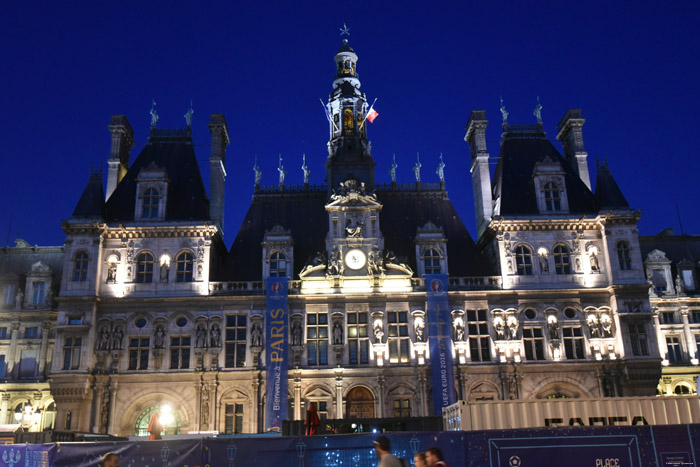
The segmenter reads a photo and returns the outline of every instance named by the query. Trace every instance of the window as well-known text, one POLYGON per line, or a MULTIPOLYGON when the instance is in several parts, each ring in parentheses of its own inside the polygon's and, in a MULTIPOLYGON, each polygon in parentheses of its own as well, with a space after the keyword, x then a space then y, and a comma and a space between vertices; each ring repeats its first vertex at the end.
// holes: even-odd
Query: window
POLYGON ((149 344, 150 338, 146 337, 142 337, 138 338, 130 338, 129 353, 129 370, 145 370, 148 368, 149 350, 149 344))
POLYGON ((683 359, 680 345, 680 341, 678 337, 666 337, 666 341, 668 353, 667 357, 670 363, 676 364, 678 363, 682 363, 683 359))
POLYGON ((149 188, 145 190, 142 199, 142 218, 147 219, 153 219, 159 217, 159 211, 160 201, 161 197, 157 189, 153 188, 149 188))
POLYGON ((517 270, 517 275, 533 275, 532 258, 532 252, 527 246, 520 245, 515 249, 515 253, 517 270))
POLYGON ((675 312, 671 311, 667 312, 663 312, 661 313, 662 319, 662 323, 665 324, 674 324, 675 322, 675 312))
POLYGON ((388 336, 389 358, 389 363, 407 363, 410 361, 409 350, 409 340, 408 313, 405 311, 391 311, 387 312, 388 322, 388 336))
POLYGON ((369 341, 368 334, 369 330, 368 319, 368 312, 347 312, 347 341, 349 349, 349 364, 369 364, 369 341))
POLYGON ((553 252, 556 274, 571 274, 571 267, 569 251, 567 247, 562 245, 559 245, 554 248, 553 252))
POLYGON ((346 135, 352 135, 354 132, 353 123, 354 125, 353 118, 353 113, 352 109, 345 109, 343 112, 343 124, 346 135))
POLYGON ((30 339, 35 339, 39 337, 39 328, 37 327, 29 327, 25 328, 25 338, 30 339))
POLYGON ((400 399, 394 399, 393 404, 393 417, 411 417, 411 400, 408 398, 402 398, 400 399))
POLYGON ((549 211, 557 211, 561 210, 561 191, 555 182, 549 182, 544 185, 543 189, 543 193, 545 205, 545 209, 549 211))
POLYGON ((700 310, 694 310, 691 312, 692 322, 694 324, 700 324, 700 310))
POLYGON ((76 254, 74 258, 73 265, 73 282, 83 282, 87 280, 88 256, 86 252, 82 251, 76 254))
POLYGON ((234 403, 236 404, 225 404, 225 434, 238 434, 243 432, 243 421, 244 409, 243 404, 234 403))
POLYGON ((151 283, 153 278, 153 273, 154 257, 150 253, 144 252, 139 255, 137 261, 137 266, 136 283, 151 283))
POLYGON ((695 287, 693 275, 693 271, 690 269, 685 269, 681 271, 684 286, 686 290, 691 291, 695 290, 695 287))
POLYGON ((193 278, 193 266, 194 262, 192 254, 188 252, 184 252, 177 256, 176 260, 177 282, 192 282, 193 278))
POLYGON ((620 241, 617 245, 617 251, 619 266, 621 270, 631 270, 631 264, 630 247, 628 242, 624 241, 620 241))
POLYGON ((633 356, 645 356, 649 355, 646 328, 644 324, 640 323, 631 323, 628 325, 631 347, 633 356))
POLYGON ((700 354, 700 334, 696 334, 695 336, 696 350, 697 348, 696 355, 700 354))
POLYGON ((307 314, 307 337, 308 359, 308 364, 312 366, 323 365, 327 365, 328 335, 328 317, 326 313, 317 313, 311 312, 307 314))
POLYGON ((471 359, 474 362, 482 362, 491 360, 490 353, 490 349, 488 325, 486 314, 486 310, 467 310, 467 316, 469 340, 471 359))
POLYGON ((542 328, 523 328, 523 339, 524 341, 526 360, 545 360, 544 349, 544 340, 542 328))
POLYGON ((247 315, 226 315, 225 343, 225 366, 228 368, 240 368, 245 367, 246 363, 247 329, 247 315))
POLYGON ((7 327, 0 327, 0 340, 6 340, 9 338, 8 335, 8 331, 7 327))
POLYGON ((40 305, 44 304, 45 298, 45 290, 46 286, 45 282, 34 282, 32 286, 32 305, 40 305))
POLYGON ((5 355, 3 354, 4 355, 0 355, 0 379, 4 379, 5 377, 6 366, 5 361, 5 355))
POLYGON ((562 328, 566 359, 585 359, 584 348, 584 339, 582 329, 580 326, 567 326, 562 328))
POLYGON ((665 292, 667 289, 667 282, 665 274, 663 270, 659 269, 654 269, 652 272, 652 282, 654 286, 655 292, 658 294, 665 292))
POLYGON ((327 405, 328 405, 327 401, 315 401, 310 404, 316 407, 317 408, 317 412, 320 419, 321 420, 327 420, 328 418, 328 410, 327 405))
POLYGON ((689 386, 682 384, 680 384, 676 386, 674 390, 674 394, 679 395, 687 395, 691 394, 691 390, 689 386))
POLYGON ((190 355, 191 341, 191 337, 187 336, 171 337, 170 354, 170 369, 185 369, 189 368, 190 355))
POLYGON ((11 284, 7 284, 3 286, 2 304, 5 305, 10 305, 14 302, 15 290, 15 285, 11 284))
POLYGON ((440 256, 439 252, 437 250, 430 248, 425 252, 424 256, 424 260, 425 274, 437 274, 441 273, 440 256))
POLYGON ((78 369, 80 365, 81 341, 81 337, 66 337, 64 347, 63 349, 64 353, 64 359, 63 370, 71 370, 78 369))
POLYGON ((270 271, 269 273, 270 277, 283 277, 287 275, 287 261, 286 257, 283 253, 278 251, 273 253, 270 257, 270 271))

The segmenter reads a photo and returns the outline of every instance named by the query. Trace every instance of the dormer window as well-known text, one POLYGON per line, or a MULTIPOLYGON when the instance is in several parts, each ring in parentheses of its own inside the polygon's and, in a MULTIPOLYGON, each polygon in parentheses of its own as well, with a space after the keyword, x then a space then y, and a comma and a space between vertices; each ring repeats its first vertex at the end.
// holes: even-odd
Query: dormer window
POLYGON ((286 256, 281 252, 277 251, 271 254, 270 260, 270 264, 269 273, 270 277, 283 277, 287 275, 287 260, 286 256))
POLYGON ((617 243, 617 251, 619 266, 621 270, 632 270, 631 264, 630 247, 628 242, 623 240, 617 243))
POLYGON ((147 252, 139 254, 137 261, 136 282, 139 283, 151 283, 153 278, 153 271, 154 259, 153 255, 147 252))
POLYGON ((14 302, 15 292, 15 284, 6 284, 3 286, 2 303, 4 305, 10 305, 14 302))
POLYGON ((425 274, 437 274, 441 273, 441 258, 440 253, 436 250, 432 248, 427 249, 424 255, 424 262, 425 274))
POLYGON ((555 182, 549 182, 544 185, 543 190, 543 194, 545 205, 545 209, 549 211, 561 211, 561 191, 555 182))
POLYGON ((155 219, 159 217, 159 212, 161 197, 157 189, 153 188, 148 188, 144 193, 142 197, 142 219, 155 219))
POLYGON ((527 246, 521 245, 515 248, 515 255, 517 271, 517 275, 533 275, 532 256, 532 251, 527 246))
POLYGON ((34 282, 32 285, 32 305, 43 305, 45 300, 46 286, 45 282, 34 282))
POLYGON ((566 190, 565 175, 560 162, 553 160, 550 156, 545 156, 541 161, 537 162, 533 174, 533 179, 537 202, 539 212, 543 214, 553 212, 562 213, 566 213, 569 209, 566 190))
POLYGON ((74 257, 73 266, 73 282, 83 282, 87 280, 88 254, 83 251, 79 251, 74 257))
POLYGON ((136 202, 134 216, 134 220, 153 221, 162 221, 165 217, 167 202, 167 191, 169 180, 168 181, 166 170, 153 162, 149 165, 140 171, 137 177, 136 202))
POLYGON ((194 262, 192 254, 188 252, 184 252, 177 256, 176 260, 177 282, 193 282, 193 266, 194 262))

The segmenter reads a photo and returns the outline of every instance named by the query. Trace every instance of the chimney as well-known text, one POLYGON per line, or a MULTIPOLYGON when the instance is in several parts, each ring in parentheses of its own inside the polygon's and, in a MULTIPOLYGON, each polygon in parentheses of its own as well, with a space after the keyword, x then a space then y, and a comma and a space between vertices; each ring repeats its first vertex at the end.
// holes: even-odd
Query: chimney
POLYGON ((133 130, 127 119, 124 115, 112 115, 111 122, 108 127, 112 135, 111 152, 108 161, 108 176, 106 192, 106 199, 109 199, 119 183, 123 178, 128 170, 131 149, 134 145, 133 130))
POLYGON ((586 120, 582 118, 581 109, 569 109, 557 126, 558 133, 556 138, 562 142, 566 159, 589 189, 591 189, 590 177, 587 162, 587 158, 588 154, 585 150, 582 135, 582 127, 586 120))
POLYGON ((469 143, 472 163, 470 171, 472 176, 477 227, 479 237, 485 231, 493 216, 493 207, 489 166, 489 154, 486 147, 485 131, 488 123, 485 116, 486 111, 481 110, 472 112, 466 126, 466 134, 464 139, 469 143))
POLYGON ((212 137, 210 161, 210 191, 209 195, 210 203, 210 219, 215 222, 223 236, 224 216, 225 182, 226 173, 225 166, 226 147, 229 143, 228 129, 224 114, 210 114, 209 129, 212 137))

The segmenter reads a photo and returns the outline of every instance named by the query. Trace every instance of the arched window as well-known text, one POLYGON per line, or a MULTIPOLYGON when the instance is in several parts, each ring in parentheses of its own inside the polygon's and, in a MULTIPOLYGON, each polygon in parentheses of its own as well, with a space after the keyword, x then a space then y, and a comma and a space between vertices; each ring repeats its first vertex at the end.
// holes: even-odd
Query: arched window
POLYGON ((88 256, 86 252, 80 250, 74 257, 74 262, 73 281, 78 282, 82 282, 86 281, 87 277, 88 260, 88 256))
POLYGON ((563 245, 559 245, 554 248, 553 253, 555 268, 557 274, 571 274, 571 269, 570 256, 569 251, 567 247, 563 245))
POLYGON ((176 261, 177 282, 189 282, 193 281, 193 265, 194 263, 192 254, 188 252, 184 252, 177 256, 176 261))
POLYGON ((180 434, 180 419, 178 414, 165 406, 152 406, 145 409, 138 417, 136 421, 134 434, 137 436, 149 436, 148 427, 152 417, 155 412, 159 412, 159 422, 163 427, 163 433, 169 435, 176 434, 180 434))
POLYGON ((544 199, 545 203, 545 209, 551 211, 557 211, 561 210, 561 191, 555 182, 549 182, 544 185, 543 190, 544 199))
POLYGON ((441 273, 441 268, 440 259, 441 261, 440 253, 436 250, 431 248, 424 252, 424 260, 425 274, 437 274, 441 273))
POLYGON ((674 390, 674 394, 679 395, 687 395, 691 394, 691 388, 684 384, 680 384, 676 386, 674 390))
POLYGON ((153 188, 147 188, 143 194, 142 199, 142 218, 147 219, 157 218, 159 215, 159 211, 160 201, 161 197, 157 189, 153 188))
POLYGON ((151 283, 153 278, 153 269, 154 259, 153 255, 147 252, 139 254, 137 261, 136 282, 139 283, 151 283))
POLYGON ((620 241, 617 245, 617 255, 618 253, 619 266, 621 270, 631 270, 631 264, 630 247, 628 242, 624 241, 620 241))
POLYGON ((353 112, 352 109, 345 109, 343 112, 343 126, 346 134, 351 135, 353 134, 354 126, 353 112))
POLYGON ((527 247, 523 245, 519 245, 515 250, 515 255, 517 270, 517 275, 533 275, 532 258, 532 251, 527 247))
POLYGON ((287 259, 284 253, 277 251, 272 254, 270 258, 270 268, 269 277, 283 277, 287 275, 287 259))

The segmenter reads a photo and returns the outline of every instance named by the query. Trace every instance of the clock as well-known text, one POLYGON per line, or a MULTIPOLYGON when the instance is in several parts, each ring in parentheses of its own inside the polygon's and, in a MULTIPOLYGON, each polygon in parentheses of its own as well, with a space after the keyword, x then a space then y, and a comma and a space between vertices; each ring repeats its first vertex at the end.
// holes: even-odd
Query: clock
POLYGON ((354 270, 358 270, 364 267, 366 263, 366 255, 362 250, 354 249, 347 252, 345 256, 345 263, 348 268, 354 270))

